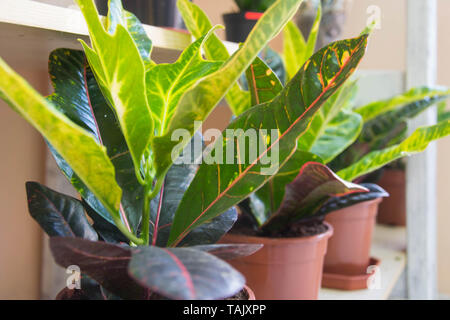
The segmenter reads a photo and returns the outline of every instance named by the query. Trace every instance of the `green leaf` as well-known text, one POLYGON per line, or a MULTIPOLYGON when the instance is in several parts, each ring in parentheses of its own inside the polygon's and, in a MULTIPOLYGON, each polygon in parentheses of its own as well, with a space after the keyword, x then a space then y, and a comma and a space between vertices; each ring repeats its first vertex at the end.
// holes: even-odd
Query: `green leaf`
POLYGON ((319 32, 319 29, 322 17, 322 6, 320 1, 318 5, 316 16, 309 34, 308 39, 306 45, 305 56, 305 60, 312 56, 314 54, 316 46, 318 36, 319 32))
MULTIPOLYGON (((53 103, 58 110, 65 114, 68 118, 88 131, 96 138, 97 142, 107 148, 107 153, 116 171, 116 179, 123 192, 120 209, 120 213, 123 221, 130 225, 130 229, 136 231, 140 222, 144 196, 143 188, 136 179, 133 162, 124 138, 114 114, 104 98, 92 72, 82 51, 67 49, 57 49, 50 54, 49 61, 49 71, 54 91, 47 99, 53 103)), ((52 151, 58 165, 68 179, 89 205, 99 213, 103 218, 113 224, 113 221, 107 210, 73 171, 67 163, 51 145, 50 150, 52 151)))
POLYGON ((385 149, 371 152, 355 163, 337 173, 343 179, 351 181, 359 177, 374 171, 393 161, 403 157, 424 151, 430 142, 446 136, 450 134, 450 119, 431 126, 419 128, 415 131, 405 140, 401 143, 385 149))
POLYGON ((322 13, 322 6, 319 4, 316 16, 307 41, 306 42, 301 32, 294 22, 291 21, 287 23, 283 31, 283 47, 285 67, 287 71, 288 79, 292 79, 308 58, 312 56, 315 50, 322 13))
MULTIPOLYGON (((188 0, 178 0, 177 6, 188 29, 197 40, 207 33, 213 27, 208 17, 199 7, 188 0)), ((226 94, 225 98, 232 111, 236 116, 251 107, 250 100, 250 96, 248 92, 241 89, 238 83, 234 82, 226 94)), ((208 59, 215 61, 226 61, 231 57, 227 49, 220 39, 214 34, 212 34, 205 43, 204 48, 205 54, 208 59)))
POLYGON ((351 193, 369 191, 358 185, 342 180, 327 167, 323 164, 311 162, 304 165, 297 176, 294 181, 286 186, 286 192, 279 210, 261 227, 262 231, 270 234, 282 231, 291 224, 306 218, 316 215, 320 208, 330 199, 334 196, 343 196, 351 193))
MULTIPOLYGON (((219 70, 204 78, 195 85, 185 92, 180 100, 166 134, 161 137, 155 137, 152 144, 155 154, 159 155, 158 162, 154 164, 158 177, 166 173, 169 168, 172 164, 173 152, 173 147, 183 147, 189 142, 186 141, 180 144, 172 139, 172 134, 178 129, 187 129, 192 136, 195 130, 195 121, 201 121, 205 119, 224 96, 230 87, 238 80, 240 76, 249 66, 256 57, 259 52, 273 37, 277 35, 285 23, 294 15, 302 0, 278 0, 274 5, 270 7, 260 19, 248 37, 246 41, 236 53, 228 60, 224 64, 219 70)), ((177 152, 182 152, 180 148, 177 152)))
POLYGON ((315 154, 297 150, 288 160, 284 166, 278 171, 276 175, 263 186, 250 196, 250 208, 259 225, 264 224, 270 217, 274 213, 279 209, 285 194, 286 186, 293 181, 300 171, 304 164, 311 162, 322 162, 322 160, 315 154))
POLYGON ((296 141, 307 129, 315 113, 320 107, 347 79, 355 69, 364 54, 367 42, 367 35, 361 37, 336 42, 322 49, 312 56, 278 96, 270 102, 253 107, 233 121, 224 132, 232 128, 233 137, 219 137, 209 155, 223 161, 223 155, 230 159, 228 164, 202 164, 179 206, 176 213, 168 245, 177 245, 193 228, 218 215, 245 198, 264 184, 277 172, 296 151, 296 141), (255 133, 255 137, 251 144, 255 154, 246 147, 245 135, 255 133), (233 147, 231 152, 225 149, 233 147), (266 133, 258 129, 268 130, 266 133), (246 133, 247 129, 254 130, 246 133))
POLYGON ((450 90, 446 88, 432 87, 416 87, 401 95, 398 95, 389 99, 373 102, 367 105, 356 108, 354 111, 360 114, 363 117, 364 123, 380 115, 403 106, 406 106, 410 109, 418 109, 424 104, 431 105, 445 98, 450 94, 450 90))
MULTIPOLYGON (((166 246, 174 216, 180 202, 196 173, 201 154, 195 154, 195 144, 202 145, 202 134, 196 133, 178 160, 181 160, 185 153, 194 161, 185 161, 189 163, 174 164, 169 170, 165 177, 164 184, 160 192, 151 202, 150 208, 151 212, 150 219, 151 219, 150 238, 153 244, 162 247, 166 246)), ((216 243, 232 226, 237 219, 237 213, 235 209, 231 208, 219 216, 203 224, 187 236, 179 246, 190 246, 200 244, 216 243)))
POLYGON ((106 21, 107 26, 106 27, 108 31, 112 34, 114 33, 117 25, 119 24, 126 27, 137 47, 147 70, 152 67, 156 64, 150 59, 152 48, 152 41, 148 37, 146 32, 141 23, 136 16, 132 13, 126 10, 124 10, 122 5, 121 0, 109 0, 109 8, 108 17, 106 21))
POLYGON ((165 134, 176 107, 183 93, 191 87, 196 82, 200 79, 218 70, 224 62, 219 62, 205 61, 202 57, 201 50, 205 42, 213 33, 216 28, 212 28, 207 34, 200 38, 185 49, 177 61, 172 64, 160 64, 149 70, 146 74, 146 78, 148 105, 151 106, 151 110, 155 123, 155 130, 157 136, 165 134))
POLYGON ((98 235, 88 222, 82 205, 80 201, 76 199, 52 190, 36 182, 27 182, 26 187, 29 213, 39 224, 50 237, 56 236, 69 237, 79 237, 94 241, 98 240, 98 235))
POLYGON ((163 296, 168 298, 189 300, 196 299, 223 299, 232 296, 241 290, 245 283, 244 277, 225 262, 212 255, 202 251, 188 248, 162 248, 150 246, 148 247, 141 247, 133 252, 132 259, 129 266, 129 274, 138 282, 142 285, 149 288, 163 296))
POLYGON ((450 111, 447 111, 446 108, 447 108, 446 103, 445 101, 441 101, 438 105, 438 122, 445 121, 450 119, 450 111))
POLYGON ((422 112, 436 103, 446 98, 450 92, 446 89, 440 88, 419 87, 413 89, 402 95, 397 96, 390 99, 376 102, 370 104, 365 107, 359 108, 355 110, 370 119, 365 122, 358 140, 356 141, 336 158, 331 165, 334 170, 338 171, 354 163, 371 151, 379 150, 400 143, 405 139, 408 125, 408 119, 412 119, 422 112), (369 113, 377 116, 370 118, 369 113))
POLYGON ((81 271, 96 281, 107 290, 120 297, 126 299, 146 299, 150 293, 148 289, 138 284, 128 273, 128 268, 132 255, 132 249, 128 247, 96 241, 90 241, 78 238, 56 237, 50 238, 50 247, 56 263, 65 268, 73 265, 77 265, 81 271))
POLYGON ((356 82, 348 82, 341 87, 334 95, 330 97, 314 117, 313 121, 308 129, 299 141, 299 149, 314 153, 323 159, 324 163, 328 163, 343 151, 357 139, 361 131, 363 125, 361 116, 349 110, 343 110, 343 108, 351 97, 356 82))
POLYGON ((110 34, 104 29, 97 12, 93 0, 82 1, 76 0, 86 20, 92 45, 91 50, 84 41, 80 40, 84 48, 91 67, 95 73, 99 84, 105 96, 114 109, 122 130, 133 160, 137 177, 141 178, 139 171, 141 160, 150 142, 153 132, 153 120, 147 102, 145 91, 145 67, 138 48, 128 30, 121 24, 116 25, 114 34, 110 34))
POLYGON ((265 62, 258 57, 257 56, 246 72, 246 77, 249 88, 251 95, 251 104, 255 105, 263 103, 270 101, 278 95, 282 91, 283 87, 280 81, 275 73, 267 66, 265 62))
POLYGON ((324 163, 328 163, 341 153, 357 139, 363 126, 361 117, 357 113, 346 111, 341 111, 325 128, 324 132, 314 144, 310 151, 322 158, 324 163))
POLYGON ((115 221, 120 221, 119 210, 122 191, 116 182, 114 168, 106 152, 106 148, 99 145, 91 134, 71 121, 40 95, 21 77, 16 73, 0 58, 0 90, 15 110, 41 133, 66 161, 83 182, 104 205, 115 221))
POLYGON ((283 31, 283 50, 285 67, 287 71, 288 79, 292 79, 306 60, 307 58, 305 53, 306 51, 306 42, 301 32, 293 21, 289 21, 286 25, 283 31))
MULTIPOLYGON (((371 150, 382 148, 389 144, 392 139, 396 138, 400 134, 403 139, 403 134, 407 126, 407 120, 412 119, 436 103, 445 99, 450 95, 450 90, 439 88, 418 87, 420 88, 415 88, 400 96, 397 96, 389 100, 385 104, 390 111, 384 112, 379 114, 375 117, 365 122, 363 130, 360 138, 360 142, 369 142, 371 150), (406 96, 408 100, 408 104, 404 104, 400 102, 405 99, 406 96), (396 107, 391 106, 396 103, 398 103, 396 107)), ((377 103, 381 106, 382 102, 377 103)))

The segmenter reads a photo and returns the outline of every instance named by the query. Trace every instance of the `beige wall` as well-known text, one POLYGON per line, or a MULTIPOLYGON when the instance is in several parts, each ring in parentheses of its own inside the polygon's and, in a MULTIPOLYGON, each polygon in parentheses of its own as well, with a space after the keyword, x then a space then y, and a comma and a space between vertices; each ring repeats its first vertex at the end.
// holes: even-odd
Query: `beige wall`
MULTIPOLYGON (((43 182, 44 174, 44 143, 40 135, 17 114, 0 101, 0 126, 1 130, 0 139, 1 160, 0 171, 0 201, 1 205, 0 214, 2 223, 0 225, 0 299, 34 299, 39 298, 40 286, 42 235, 40 229, 35 221, 28 215, 25 188, 25 182, 31 180, 43 182)), ((16 70, 24 76, 37 88, 44 92, 48 89, 46 73, 34 73, 22 66, 15 65, 16 70)))

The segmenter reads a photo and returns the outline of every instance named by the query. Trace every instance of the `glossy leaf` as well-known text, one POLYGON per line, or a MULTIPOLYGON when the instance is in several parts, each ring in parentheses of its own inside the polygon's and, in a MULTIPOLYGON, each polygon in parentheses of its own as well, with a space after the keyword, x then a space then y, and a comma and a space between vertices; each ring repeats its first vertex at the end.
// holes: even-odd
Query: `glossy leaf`
POLYGON ((417 110, 423 108, 423 105, 431 105, 445 98, 450 94, 450 90, 444 88, 434 87, 418 87, 412 89, 405 93, 386 100, 378 101, 369 104, 355 109, 355 112, 359 113, 363 118, 364 122, 366 122, 382 114, 402 106, 406 106, 409 109, 417 110))
POLYGON ((372 183, 361 183, 360 185, 364 187, 369 190, 368 192, 356 193, 349 194, 344 196, 331 198, 319 211, 317 214, 318 216, 322 216, 331 212, 346 208, 359 203, 368 201, 384 197, 388 197, 389 195, 384 189, 377 185, 372 183))
POLYGON ((357 38, 336 42, 321 50, 308 60, 298 73, 275 99, 270 102, 256 106, 244 113, 230 124, 227 129, 233 129, 235 136, 231 138, 224 137, 217 140, 213 149, 214 153, 209 155, 215 156, 215 150, 221 150, 222 155, 226 155, 229 148, 237 142, 237 146, 232 151, 232 163, 211 165, 203 163, 177 209, 169 241, 169 245, 175 245, 180 241, 194 228, 204 221, 208 220, 241 201, 268 181, 286 162, 296 152, 296 140, 305 132, 315 113, 320 107, 339 87, 351 74, 358 64, 364 54, 367 41, 367 35, 357 38), (276 138, 266 135, 261 139, 263 131, 256 131, 258 146, 255 157, 251 156, 247 146, 241 144, 249 128, 256 129, 262 128, 268 130, 267 134, 276 133, 276 138), (273 154, 277 155, 278 159, 267 158, 273 154), (211 188, 205 189, 205 184, 211 188), (242 155, 247 155, 244 160, 242 155))
POLYGON ((93 0, 76 0, 85 18, 88 28, 92 45, 92 50, 84 41, 80 40, 83 46, 90 65, 96 75, 99 84, 106 98, 114 109, 132 157, 137 175, 139 179, 140 162, 150 142, 153 131, 153 120, 147 102, 145 91, 145 67, 138 48, 126 27, 120 24, 116 24, 114 35, 107 32, 102 25, 95 6, 93 0))
POLYGON ((102 240, 107 242, 114 243, 123 243, 125 244, 129 242, 127 238, 115 225, 111 223, 90 206, 83 198, 82 203, 84 208, 87 214, 92 221, 93 222, 92 226, 98 234, 102 240))
POLYGON ((124 299, 147 299, 149 290, 141 286, 131 278, 128 272, 128 268, 131 258, 132 252, 130 247, 124 247, 103 242, 90 241, 78 238, 56 237, 50 238, 50 246, 55 262, 65 268, 71 265, 75 265, 79 266, 80 270, 96 281, 107 290, 124 299))
POLYGON ((393 161, 403 157, 424 151, 431 141, 444 137, 450 134, 450 119, 431 126, 419 128, 410 135, 409 137, 399 144, 384 149, 371 152, 352 165, 338 172, 338 175, 345 180, 353 180, 359 177, 374 171, 393 161))
POLYGON ((80 201, 76 199, 52 190, 36 182, 27 182, 26 187, 28 202, 28 207, 30 215, 35 219, 46 233, 51 237, 55 236, 70 237, 79 237, 94 241, 98 240, 98 235, 88 222, 82 205, 80 201))
MULTIPOLYGON (((187 141, 173 141, 172 136, 177 129, 187 129, 192 136, 195 131, 195 121, 201 121, 205 119, 224 96, 231 86, 235 83, 256 57, 260 51, 273 37, 277 35, 285 23, 294 15, 302 0, 279 0, 270 7, 260 19, 248 37, 246 41, 237 52, 225 62, 221 68, 217 71, 204 78, 184 93, 177 106, 174 115, 164 136, 160 137, 155 137, 152 144, 153 149, 159 160, 155 164, 157 178, 166 173, 173 161, 173 147, 183 147, 189 142, 187 141)), ((181 148, 177 152, 182 152, 181 148)))
POLYGON ((151 107, 151 111, 155 122, 155 127, 156 135, 163 135, 166 131, 178 103, 183 93, 187 90, 200 79, 218 70, 224 62, 217 62, 207 61, 202 58, 201 50, 206 40, 213 34, 214 27, 207 34, 200 38, 185 49, 177 61, 172 64, 160 64, 149 70, 146 74, 146 78, 148 105, 151 107))
POLYGON ((237 0, 235 1, 241 11, 245 11, 264 12, 273 2, 273 0, 237 0))
POLYGON ((311 162, 304 165, 300 172, 293 182, 287 185, 285 195, 279 210, 270 217, 270 219, 260 228, 265 232, 272 233, 281 231, 289 225, 302 219, 316 215, 320 208, 332 197, 341 196, 357 192, 363 192, 368 190, 361 186, 342 180, 327 167, 323 164, 311 162))
MULTIPOLYGON (((178 160, 182 161, 186 152, 191 161, 186 161, 187 163, 174 164, 169 170, 165 178, 163 186, 160 193, 152 200, 150 208, 152 212, 150 216, 151 220, 150 238, 154 245, 162 246, 166 246, 174 216, 177 208, 186 190, 189 186, 196 173, 202 154, 195 154, 195 144, 202 145, 202 134, 196 133, 188 146, 187 146, 178 160), (154 232, 155 228, 159 231, 154 232)), ((180 246, 190 246, 198 244, 207 244, 217 242, 232 226, 237 219, 237 213, 235 209, 231 208, 219 216, 201 225, 185 238, 180 244, 180 246)))
POLYGON ((74 289, 70 289, 66 287, 59 292, 55 298, 55 300, 107 300, 107 296, 103 293, 100 285, 95 281, 91 279, 87 276, 81 273, 81 281, 79 289, 75 288, 74 289))
MULTIPOLYGON (((120 209, 121 217, 125 224, 129 225, 131 230, 137 230, 140 220, 143 203, 143 188, 136 179, 133 162, 124 138, 114 114, 104 98, 83 52, 69 49, 57 49, 50 54, 49 61, 49 71, 54 91, 47 99, 53 103, 58 110, 65 114, 68 118, 88 131, 96 138, 97 142, 107 148, 107 153, 116 171, 116 179, 123 192, 120 209)), ((89 205, 99 213, 103 218, 113 224, 113 221, 107 210, 73 171, 67 163, 52 146, 50 146, 57 163, 64 174, 89 205)))
POLYGON ((141 247, 133 252, 132 259, 129 266, 129 272, 131 276, 143 286, 150 288, 154 291, 165 297, 176 299, 221 299, 233 296, 242 289, 245 283, 244 277, 225 262, 212 255, 199 250, 184 248, 162 248, 151 246, 147 247, 141 247))
POLYGON ((438 122, 445 121, 450 119, 450 111, 447 111, 447 106, 445 101, 443 101, 438 104, 438 122))
MULTIPOLYGON (((364 127, 359 140, 362 142, 369 142, 371 150, 382 148, 389 144, 391 140, 396 138, 399 134, 404 134, 402 128, 407 128, 407 120, 412 119, 428 108, 434 105, 435 103, 447 98, 450 93, 450 90, 440 89, 436 89, 425 87, 412 89, 403 95, 394 97, 390 100, 385 102, 385 107, 382 109, 391 109, 390 111, 384 112, 365 122, 364 127), (401 103, 402 100, 409 100, 409 103, 405 104, 401 103), (398 103, 396 107, 391 106, 398 103)), ((381 106, 382 102, 377 103, 381 106)), ((371 104, 374 106, 378 104, 371 104)), ((367 110, 363 108, 362 111, 367 110)))
POLYGON ((322 8, 319 2, 318 10, 307 41, 306 42, 301 32, 295 24, 295 23, 291 21, 287 23, 283 31, 284 39, 283 45, 284 59, 285 65, 287 72, 288 79, 292 79, 307 59, 313 55, 315 48, 322 15, 322 8))
POLYGON ((316 141, 310 150, 313 153, 322 158, 324 163, 329 163, 340 154, 357 139, 362 129, 363 125, 361 117, 357 113, 346 111, 341 111, 337 116, 330 121, 324 129, 324 131, 316 141))
POLYGON ((152 41, 148 37, 146 32, 141 23, 136 16, 132 13, 126 10, 124 10, 122 5, 121 0, 109 0, 109 7, 108 18, 106 21, 106 29, 112 34, 114 33, 117 25, 119 24, 123 26, 127 29, 136 45, 137 46, 142 59, 147 69, 152 68, 155 64, 150 57, 152 49, 152 41))
POLYGON ((305 151, 311 152, 319 156, 326 163, 328 163, 341 153, 358 138, 363 125, 361 116, 351 111, 342 109, 351 97, 356 82, 347 82, 332 96, 327 100, 314 117, 313 121, 308 129, 299 141, 299 149, 305 151))
POLYGON ((119 210, 122 191, 116 182, 114 168, 104 148, 98 144, 93 136, 85 130, 71 121, 41 96, 22 78, 12 70, 0 58, 0 90, 15 110, 41 133, 66 161, 82 181, 108 210, 115 220, 120 221, 119 210))
POLYGON ((259 226, 265 223, 270 217, 274 213, 279 209, 285 194, 286 186, 294 180, 297 176, 304 164, 311 162, 322 162, 322 160, 315 154, 297 150, 289 159, 283 167, 278 171, 276 175, 250 197, 250 207, 253 214, 257 221, 259 226))
MULTIPOLYGON (((201 38, 204 35, 213 27, 207 15, 195 4, 188 0, 177 0, 177 6, 190 33, 197 39, 201 38)), ((236 116, 251 107, 249 92, 242 90, 239 84, 236 81, 229 89, 225 96, 226 100, 232 111, 236 116)), ((207 40, 204 47, 205 54, 208 59, 215 61, 225 61, 229 59, 230 55, 227 49, 221 40, 213 33, 207 40)))
POLYGON ((249 90, 251 95, 251 104, 256 105, 270 101, 278 95, 282 91, 283 87, 280 81, 275 73, 268 67, 264 61, 257 57, 246 71, 246 76, 247 82, 249 86, 249 90))
POLYGON ((250 256, 262 248, 264 244, 213 244, 209 245, 197 245, 190 248, 194 249, 204 251, 217 257, 223 260, 230 260, 242 257, 250 256))

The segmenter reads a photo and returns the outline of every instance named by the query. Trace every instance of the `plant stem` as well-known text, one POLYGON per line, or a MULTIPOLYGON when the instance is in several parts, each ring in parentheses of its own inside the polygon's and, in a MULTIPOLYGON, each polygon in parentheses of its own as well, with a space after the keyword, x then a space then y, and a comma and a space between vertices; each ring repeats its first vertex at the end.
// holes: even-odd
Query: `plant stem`
POLYGON ((150 215, 150 210, 149 206, 151 199, 148 194, 147 190, 149 186, 150 185, 146 185, 145 188, 144 202, 142 216, 142 218, 141 240, 142 240, 144 245, 148 245, 149 243, 149 235, 150 215))
POLYGON ((150 202, 160 191, 164 181, 164 177, 157 179, 156 183, 152 191, 151 188, 151 183, 146 184, 145 188, 144 203, 142 215, 142 220, 141 239, 145 245, 149 245, 149 241, 150 239, 149 235, 150 217, 150 212, 149 208, 150 202))
POLYGON ((143 240, 138 238, 138 237, 128 230, 126 226, 124 225, 120 219, 116 219, 115 217, 114 221, 117 228, 130 240, 137 245, 141 245, 144 244, 143 240))

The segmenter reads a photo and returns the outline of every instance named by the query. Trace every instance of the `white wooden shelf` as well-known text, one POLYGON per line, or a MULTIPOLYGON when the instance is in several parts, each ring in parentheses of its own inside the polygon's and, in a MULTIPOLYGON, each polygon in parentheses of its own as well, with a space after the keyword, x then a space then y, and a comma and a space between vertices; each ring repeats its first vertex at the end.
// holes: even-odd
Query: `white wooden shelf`
MULTIPOLYGON (((56 48, 82 49, 77 39, 88 41, 88 31, 82 15, 79 10, 55 6, 28 0, 0 0, 0 56, 10 64, 19 65, 24 63, 38 67, 43 66, 46 70, 49 53, 56 48)), ((192 40, 190 35, 186 32, 181 32, 153 26, 145 25, 144 27, 153 43, 152 58, 159 63, 164 62, 172 62, 179 56, 180 52, 190 44, 192 40)), ((224 42, 231 53, 238 48, 236 43, 224 42)))
POLYGON ((371 253, 372 257, 380 259, 381 263, 379 267, 380 285, 378 289, 370 289, 349 291, 321 288, 319 295, 319 300, 383 300, 388 298, 405 267, 406 263, 406 256, 405 252, 406 244, 406 230, 402 227, 393 227, 377 225, 375 229, 371 253))

